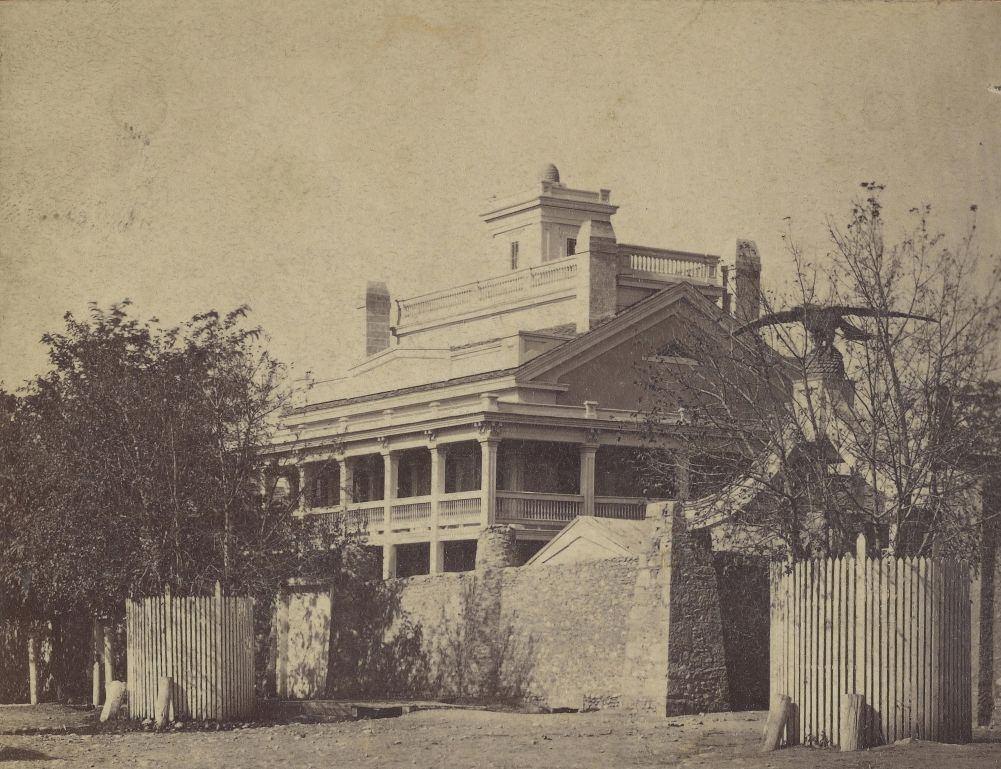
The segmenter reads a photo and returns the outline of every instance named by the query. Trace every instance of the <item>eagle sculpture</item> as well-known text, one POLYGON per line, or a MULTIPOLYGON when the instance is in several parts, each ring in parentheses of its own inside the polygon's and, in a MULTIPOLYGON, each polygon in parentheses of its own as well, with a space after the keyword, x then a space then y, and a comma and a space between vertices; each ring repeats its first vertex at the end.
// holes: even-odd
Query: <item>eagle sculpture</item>
POLYGON ((739 334, 768 326, 797 322, 802 323, 808 332, 814 352, 820 354, 834 350, 834 341, 836 332, 840 331, 843 338, 850 341, 865 341, 873 336, 845 319, 849 317, 881 317, 908 318, 917 320, 937 322, 935 318, 906 312, 842 305, 831 306, 807 303, 786 310, 768 314, 737 329, 735 333, 739 334))

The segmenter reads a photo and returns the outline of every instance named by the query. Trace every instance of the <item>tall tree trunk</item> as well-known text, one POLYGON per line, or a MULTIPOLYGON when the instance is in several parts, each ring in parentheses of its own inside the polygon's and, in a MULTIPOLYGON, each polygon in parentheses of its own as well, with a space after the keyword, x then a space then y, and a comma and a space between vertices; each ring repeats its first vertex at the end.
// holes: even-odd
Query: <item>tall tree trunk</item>
POLYGON ((93 622, 91 643, 92 649, 92 669, 91 673, 92 681, 92 704, 95 708, 100 707, 102 701, 101 692, 101 663, 103 639, 103 629, 101 621, 95 617, 93 622))
POLYGON ((106 689, 115 678, 114 661, 114 628, 113 623, 104 624, 103 631, 103 654, 105 681, 105 687, 106 689))
POLYGON ((29 689, 29 703, 32 705, 38 705, 39 684, 38 677, 38 652, 37 631, 34 627, 30 627, 28 634, 27 643, 28 665, 29 689))

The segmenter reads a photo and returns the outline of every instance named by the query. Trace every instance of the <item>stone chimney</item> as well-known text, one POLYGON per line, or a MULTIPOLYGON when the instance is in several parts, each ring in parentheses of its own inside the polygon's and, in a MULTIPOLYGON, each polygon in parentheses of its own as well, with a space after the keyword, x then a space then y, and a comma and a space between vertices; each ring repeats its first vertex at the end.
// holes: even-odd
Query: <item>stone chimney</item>
POLYGON ((735 305, 735 317, 739 323, 748 323, 758 319, 760 314, 761 270, 761 260, 755 243, 749 240, 740 239, 736 240, 734 271, 735 305))
POLYGON ((369 356, 386 349, 390 346, 390 327, 391 305, 390 295, 385 282, 369 281, 366 287, 363 309, 365 314, 364 320, 365 354, 369 356))

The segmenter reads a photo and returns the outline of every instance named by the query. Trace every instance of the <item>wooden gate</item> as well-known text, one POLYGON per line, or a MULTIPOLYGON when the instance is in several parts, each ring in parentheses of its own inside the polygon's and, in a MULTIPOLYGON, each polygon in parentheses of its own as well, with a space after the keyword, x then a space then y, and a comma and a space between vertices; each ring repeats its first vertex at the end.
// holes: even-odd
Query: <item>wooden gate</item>
POLYGON ((251 716, 255 710, 253 600, 245 597, 223 597, 218 589, 213 597, 173 597, 168 593, 163 596, 126 602, 127 650, 127 680, 130 715, 136 719, 154 718, 158 684, 161 677, 173 678, 172 698, 174 718, 190 720, 227 720, 251 716))
POLYGON ((941 741, 969 741, 972 729, 970 566, 939 558, 867 558, 864 537, 860 537, 856 556, 810 560, 773 567, 771 587, 771 695, 788 694, 793 707, 786 731, 786 743, 839 744, 841 702, 846 693, 863 694, 867 708, 864 717, 867 744, 874 745, 909 737, 941 741))

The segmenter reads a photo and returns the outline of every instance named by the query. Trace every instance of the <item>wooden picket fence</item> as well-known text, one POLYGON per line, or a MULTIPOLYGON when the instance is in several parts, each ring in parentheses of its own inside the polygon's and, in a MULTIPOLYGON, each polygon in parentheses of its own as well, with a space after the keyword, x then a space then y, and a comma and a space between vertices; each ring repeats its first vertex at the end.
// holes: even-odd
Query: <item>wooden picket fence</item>
POLYGON ((848 692, 865 696, 864 726, 866 743, 871 746, 909 737, 948 742, 969 741, 972 727, 970 566, 939 558, 866 558, 865 539, 860 537, 855 557, 816 559, 773 567, 771 589, 771 694, 788 694, 793 704, 785 735, 786 744, 840 744, 841 734, 841 702, 848 692))
POLYGON ((155 718, 155 704, 160 678, 173 678, 172 697, 173 718, 185 720, 212 720, 225 721, 252 715, 255 708, 253 599, 245 597, 223 597, 219 589, 212 597, 172 597, 169 592, 162 596, 126 602, 127 652, 127 680, 130 715, 135 719, 155 718))

